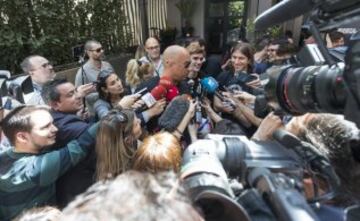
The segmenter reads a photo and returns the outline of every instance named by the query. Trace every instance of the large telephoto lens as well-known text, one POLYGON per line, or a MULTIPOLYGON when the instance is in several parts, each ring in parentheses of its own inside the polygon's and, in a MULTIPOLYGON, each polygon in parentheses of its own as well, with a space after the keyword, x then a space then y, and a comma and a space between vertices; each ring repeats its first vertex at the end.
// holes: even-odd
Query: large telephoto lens
POLYGON ((342 113, 345 105, 346 95, 345 84, 342 76, 344 68, 340 63, 338 66, 330 67, 326 65, 320 66, 296 67, 288 66, 275 66, 266 71, 270 78, 265 87, 265 92, 268 103, 273 109, 277 110, 281 109, 293 115, 298 115, 310 112, 315 112, 342 113))

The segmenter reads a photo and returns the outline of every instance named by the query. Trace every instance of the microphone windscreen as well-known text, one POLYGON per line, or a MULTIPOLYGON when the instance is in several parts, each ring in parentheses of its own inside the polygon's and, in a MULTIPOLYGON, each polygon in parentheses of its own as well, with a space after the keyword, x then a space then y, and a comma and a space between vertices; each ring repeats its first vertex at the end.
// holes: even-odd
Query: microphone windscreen
POLYGON ((186 97, 180 96, 177 97, 171 101, 161 116, 158 121, 158 126, 159 124, 160 129, 164 129, 169 132, 173 132, 178 126, 181 122, 187 112, 189 108, 189 101, 186 97))
POLYGON ((156 86, 156 87, 152 89, 151 94, 156 100, 159 100, 165 97, 167 92, 166 88, 164 86, 160 85, 156 86))
POLYGON ((218 89, 219 85, 217 81, 212 77, 205 77, 207 78, 203 78, 200 83, 201 83, 202 88, 208 93, 213 94, 214 94, 217 89, 218 89))

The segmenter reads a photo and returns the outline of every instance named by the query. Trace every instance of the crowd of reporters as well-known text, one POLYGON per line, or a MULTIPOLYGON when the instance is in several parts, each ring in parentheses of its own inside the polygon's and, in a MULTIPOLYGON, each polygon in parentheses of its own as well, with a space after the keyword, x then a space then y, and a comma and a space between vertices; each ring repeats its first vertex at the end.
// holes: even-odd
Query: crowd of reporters
MULTIPOLYGON (((0 220, 31 220, 66 220, 203 220, 207 215, 190 200, 180 178, 182 157, 186 148, 197 140, 206 138, 211 133, 227 135, 244 136, 254 141, 270 141, 274 132, 279 129, 286 130, 315 146, 330 161, 341 181, 341 188, 337 196, 325 203, 335 210, 333 220, 341 216, 344 207, 355 204, 360 197, 358 187, 360 166, 356 150, 359 143, 359 130, 339 115, 323 114, 308 114, 301 116, 284 115, 269 107, 257 114, 256 96, 261 95, 268 78, 266 70, 272 66, 296 62, 295 52, 297 47, 290 35, 280 39, 261 38, 254 46, 244 41, 234 42, 221 61, 206 55, 206 43, 202 39, 192 41, 183 46, 175 45, 168 47, 160 54, 160 43, 155 37, 147 39, 144 46, 145 52, 128 62, 126 73, 116 73, 110 63, 103 61, 104 50, 100 42, 93 40, 86 42, 85 49, 88 59, 78 70, 74 84, 64 79, 57 79, 52 66, 46 58, 36 55, 28 56, 21 65, 25 74, 31 79, 33 91, 18 102, 12 98, 4 97, 1 126, 3 134, 0 152, 0 220)), ((339 60, 346 49, 341 32, 330 33, 331 51, 339 60)), ((303 195, 310 200, 314 195, 315 176, 303 178, 303 195)), ((304 35, 305 44, 312 37, 304 35)), ((326 192, 327 187, 324 183, 320 190, 326 192)), ((226 220, 237 220, 236 216, 226 220)))

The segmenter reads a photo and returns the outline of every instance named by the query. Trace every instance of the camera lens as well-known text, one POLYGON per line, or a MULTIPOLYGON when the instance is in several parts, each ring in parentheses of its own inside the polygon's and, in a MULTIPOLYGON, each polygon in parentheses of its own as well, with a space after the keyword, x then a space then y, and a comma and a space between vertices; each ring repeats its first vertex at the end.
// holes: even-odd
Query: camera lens
POLYGON ((345 105, 346 93, 344 83, 342 76, 343 70, 343 66, 338 66, 330 67, 325 65, 323 66, 295 67, 287 66, 278 66, 270 69, 268 72, 270 79, 265 87, 267 103, 275 110, 280 109, 284 110, 290 114, 297 115, 309 112, 320 112, 341 113, 345 105))

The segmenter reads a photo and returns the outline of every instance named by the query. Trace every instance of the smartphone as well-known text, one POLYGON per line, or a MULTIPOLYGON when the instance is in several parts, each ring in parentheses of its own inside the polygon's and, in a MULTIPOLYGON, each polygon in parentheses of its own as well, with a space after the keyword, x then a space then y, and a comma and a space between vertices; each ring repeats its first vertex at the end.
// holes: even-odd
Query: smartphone
POLYGON ((258 78, 256 76, 248 74, 246 81, 245 79, 245 83, 247 83, 255 80, 258 78))

